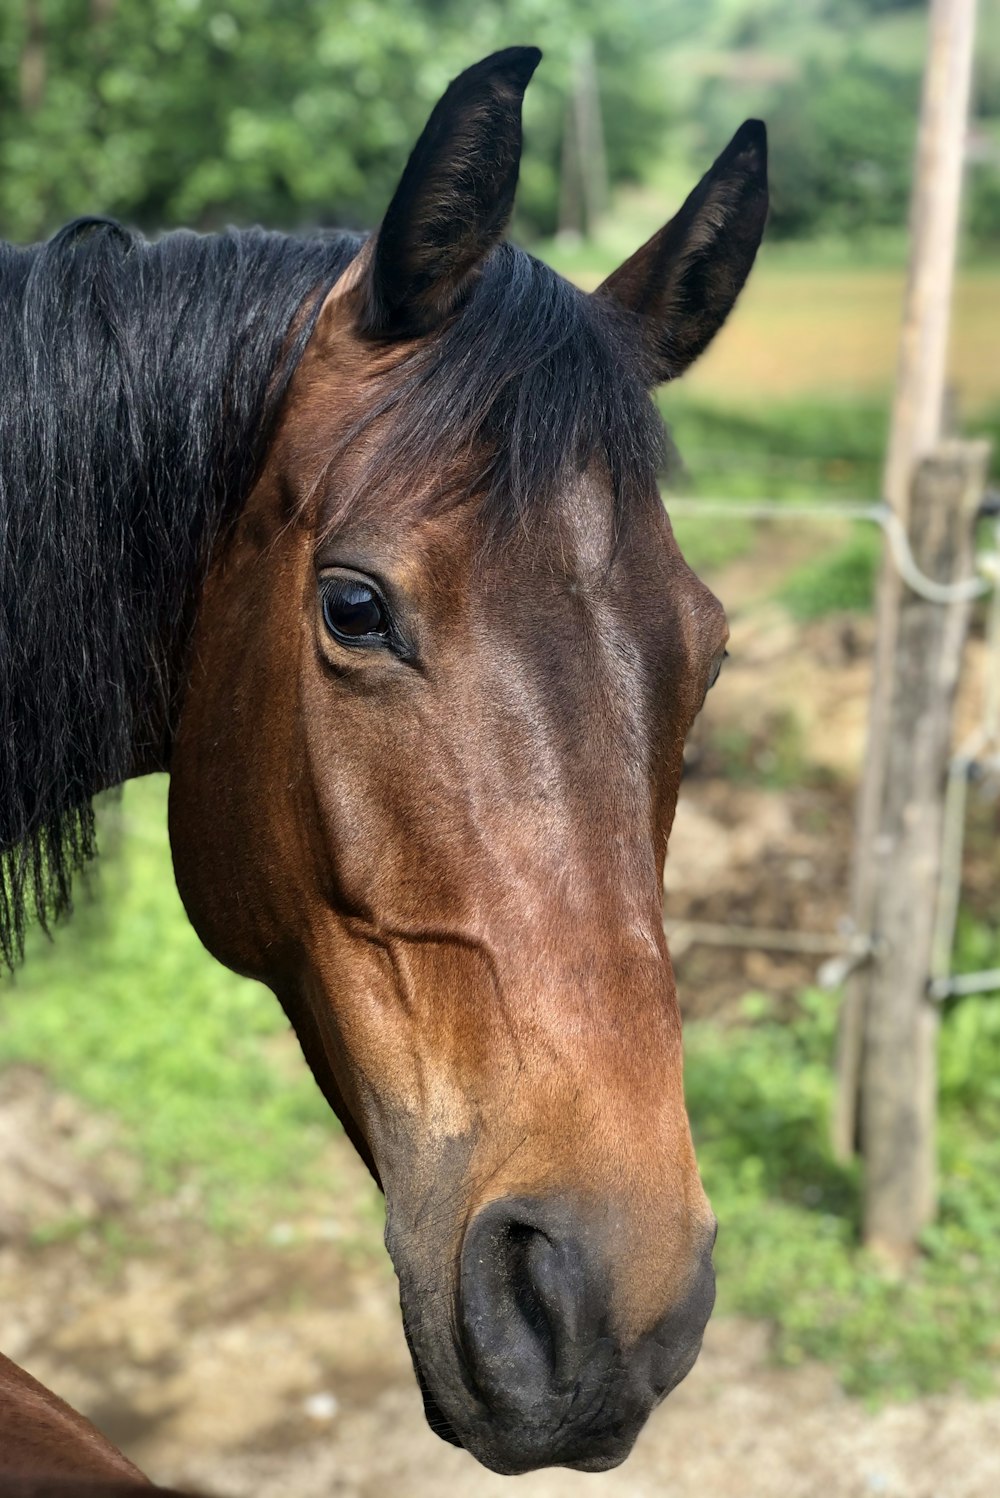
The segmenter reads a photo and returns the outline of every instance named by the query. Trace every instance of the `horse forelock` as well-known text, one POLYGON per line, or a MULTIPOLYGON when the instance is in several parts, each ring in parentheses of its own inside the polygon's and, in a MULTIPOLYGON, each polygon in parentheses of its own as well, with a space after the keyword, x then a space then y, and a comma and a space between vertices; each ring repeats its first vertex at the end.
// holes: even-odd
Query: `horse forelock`
MULTIPOLYGON (((504 242, 489 255, 458 311, 433 335, 407 344, 370 382, 354 418, 343 424, 323 454, 320 469, 308 489, 307 504, 325 487, 334 494, 320 525, 326 533, 362 509, 377 513, 399 496, 420 514, 473 497, 487 539, 496 540, 535 516, 545 520, 560 489, 593 462, 606 472, 615 533, 624 529, 637 506, 653 497, 669 444, 651 395, 639 343, 630 319, 608 301, 585 294, 528 253, 504 242)), ((361 341, 354 358, 367 363, 374 355, 361 341)))

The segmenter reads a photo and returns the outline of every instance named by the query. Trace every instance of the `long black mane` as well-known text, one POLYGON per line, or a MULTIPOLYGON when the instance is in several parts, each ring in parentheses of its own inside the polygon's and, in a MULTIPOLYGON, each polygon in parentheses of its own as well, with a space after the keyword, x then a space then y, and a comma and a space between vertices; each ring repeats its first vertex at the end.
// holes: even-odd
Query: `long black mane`
POLYGON ((179 231, 152 243, 104 219, 72 222, 44 246, 0 246, 0 953, 9 964, 21 951, 26 913, 33 908, 43 922, 68 906, 72 871, 94 852, 93 791, 125 779, 140 747, 168 719, 171 684, 166 669, 186 620, 215 533, 248 492, 288 380, 308 337, 322 294, 358 250, 355 236, 296 238, 253 230, 206 237, 179 231), (287 344, 296 313, 312 298, 313 309, 287 344))
MULTIPOLYGON (((68 908, 72 874, 94 851, 93 792, 125 780, 143 747, 172 722, 172 679, 213 541, 245 499, 269 443, 279 405, 314 325, 323 295, 360 248, 356 235, 294 237, 254 230, 207 237, 178 231, 152 243, 104 219, 73 222, 44 247, 0 247, 0 958, 14 963, 31 910, 44 922, 68 908)), ((628 321, 599 299, 588 298, 523 251, 502 244, 490 257, 459 313, 438 337, 414 348, 373 403, 371 416, 392 412, 392 443, 376 451, 363 479, 370 497, 390 470, 420 474, 474 452, 482 465, 473 475, 492 532, 550 495, 565 467, 601 454, 620 514, 642 494, 649 500, 664 438, 628 321)))

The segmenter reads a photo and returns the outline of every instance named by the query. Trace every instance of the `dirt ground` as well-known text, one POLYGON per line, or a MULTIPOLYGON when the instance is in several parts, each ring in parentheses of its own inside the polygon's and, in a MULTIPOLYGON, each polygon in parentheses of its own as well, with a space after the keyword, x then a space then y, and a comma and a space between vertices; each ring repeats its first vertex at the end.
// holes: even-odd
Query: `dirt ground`
MULTIPOLYGON (((375 1190, 344 1140, 330 1145, 329 1190, 302 1204, 294 1220, 263 1223, 253 1242, 227 1243, 199 1224, 198 1198, 144 1203, 137 1168, 112 1128, 29 1070, 0 1074, 0 1348, 93 1418, 153 1479, 227 1498, 373 1498, 389 1491, 413 1498, 476 1498, 515 1491, 527 1498, 738 1498, 996 1498, 1000 1493, 1000 1400, 948 1395, 872 1412, 841 1393, 829 1368, 772 1366, 766 1325, 716 1319, 694 1372, 654 1417, 628 1463, 599 1478, 558 1471, 512 1480, 490 1475, 428 1432, 402 1335, 393 1277, 381 1243, 375 1190), (86 1226, 60 1242, 68 1217, 86 1226)), ((666 872, 666 911, 675 920, 737 921, 832 932, 846 909, 853 772, 862 757, 869 643, 865 626, 844 617, 802 628, 762 601, 770 568, 759 558, 738 562, 714 586, 733 608, 732 660, 695 736, 666 872)), ((815 978, 817 959, 703 948, 679 932, 673 945, 685 1012, 729 1020, 749 986, 787 998, 815 978)), ((973 839, 971 898, 995 900, 999 827, 995 802, 983 801, 973 839)), ((976 669, 962 698, 964 719, 976 711, 976 669)))
POLYGON ((198 1226, 195 1203, 181 1200, 143 1207, 135 1195, 137 1175, 109 1128, 30 1070, 7 1072, 0 1089, 0 1200, 22 1202, 21 1217, 7 1214, 0 1247, 0 1346, 88 1415, 156 1480, 231 1498, 369 1498, 392 1491, 413 1498, 482 1498, 515 1491, 527 1498, 707 1498, 995 1498, 1000 1491, 1000 1398, 937 1397, 872 1413, 840 1392, 830 1371, 816 1364, 786 1370, 770 1366, 766 1326, 715 1319, 696 1369, 653 1418, 626 1465, 599 1477, 554 1470, 511 1481, 488 1473, 426 1429, 402 1334, 393 1278, 381 1247, 370 1182, 344 1140, 332 1145, 328 1170, 335 1186, 293 1220, 263 1225, 259 1241, 234 1246, 198 1226), (65 1219, 67 1209, 104 1227, 40 1248, 39 1229, 65 1219))

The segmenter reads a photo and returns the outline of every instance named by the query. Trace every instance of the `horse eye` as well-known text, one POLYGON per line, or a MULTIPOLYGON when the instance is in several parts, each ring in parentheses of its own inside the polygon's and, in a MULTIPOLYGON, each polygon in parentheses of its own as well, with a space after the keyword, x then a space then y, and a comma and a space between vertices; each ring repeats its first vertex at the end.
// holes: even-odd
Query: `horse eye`
POLYGON ((729 653, 727 649, 717 659, 714 663, 711 672, 708 683, 707 690, 710 690, 716 683, 720 675, 723 663, 728 657, 729 653))
POLYGON ((338 577, 327 580, 324 585, 322 602, 324 621, 329 631, 339 640, 348 644, 363 641, 384 640, 389 634, 389 621, 384 605, 373 587, 356 578, 338 577))

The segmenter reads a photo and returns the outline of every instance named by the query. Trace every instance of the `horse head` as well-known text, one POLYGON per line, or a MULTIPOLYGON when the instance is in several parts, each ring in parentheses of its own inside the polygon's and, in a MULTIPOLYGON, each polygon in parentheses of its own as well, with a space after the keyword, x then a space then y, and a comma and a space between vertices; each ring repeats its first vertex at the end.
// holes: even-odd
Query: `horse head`
POLYGON ((720 605, 684 562, 659 496, 657 469, 662 433, 649 391, 685 370, 721 326, 753 264, 767 204, 764 128, 746 123, 672 220, 590 296, 504 241, 519 169, 522 96, 540 54, 518 47, 489 58, 455 80, 433 112, 384 218, 324 299, 251 497, 215 551, 197 613, 191 665, 171 757, 171 836, 179 888, 201 939, 225 963, 270 985, 288 1011, 318 1081, 387 1195, 387 1243, 399 1276, 404 1323, 432 1427, 502 1473, 555 1463, 601 1471, 625 1457, 649 1411, 692 1367, 712 1304, 714 1220, 700 1181, 683 1099, 680 1015, 662 923, 661 877, 688 731, 718 670, 728 631, 720 605))

